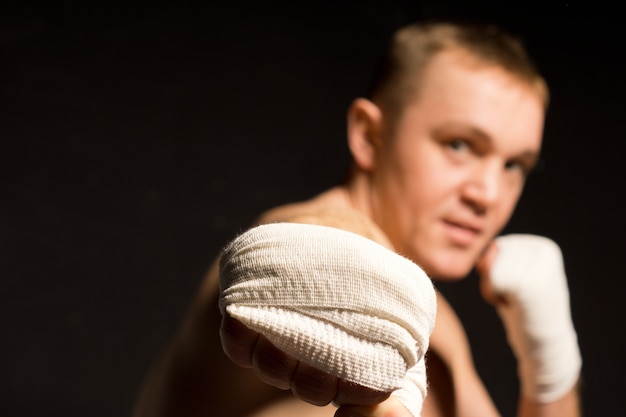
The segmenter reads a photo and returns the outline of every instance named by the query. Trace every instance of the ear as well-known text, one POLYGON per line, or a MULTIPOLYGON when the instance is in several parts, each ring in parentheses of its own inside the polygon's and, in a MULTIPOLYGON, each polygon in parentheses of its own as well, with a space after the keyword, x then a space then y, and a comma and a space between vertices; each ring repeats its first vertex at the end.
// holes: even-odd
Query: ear
POLYGON ((382 113, 379 107, 369 100, 362 98, 357 98, 351 105, 348 112, 347 129, 348 143, 351 154, 357 166, 364 171, 369 171, 375 167, 377 156, 382 145, 382 113))

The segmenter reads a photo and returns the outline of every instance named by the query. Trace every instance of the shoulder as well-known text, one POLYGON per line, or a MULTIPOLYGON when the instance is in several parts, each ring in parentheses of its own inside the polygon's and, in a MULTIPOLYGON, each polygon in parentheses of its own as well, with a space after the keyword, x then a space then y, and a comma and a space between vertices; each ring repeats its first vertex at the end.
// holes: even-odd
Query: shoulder
POLYGON ((279 222, 286 222, 324 225, 341 229, 356 233, 368 238, 391 249, 391 245, 387 237, 377 225, 364 213, 358 210, 351 204, 346 191, 340 187, 335 187, 309 200, 280 206, 267 211, 258 218, 254 225, 279 222))
MULTIPOLYGON (((330 189, 308 200, 290 203, 278 206, 268 210, 259 215, 250 227, 258 226, 263 224, 284 222, 314 224, 329 226, 359 234, 391 249, 391 245, 386 237, 376 224, 363 213, 352 206, 346 189, 339 186, 330 189)), ((219 263, 220 253, 215 259, 208 271, 201 290, 202 294, 214 295, 217 291, 219 278, 219 263)))

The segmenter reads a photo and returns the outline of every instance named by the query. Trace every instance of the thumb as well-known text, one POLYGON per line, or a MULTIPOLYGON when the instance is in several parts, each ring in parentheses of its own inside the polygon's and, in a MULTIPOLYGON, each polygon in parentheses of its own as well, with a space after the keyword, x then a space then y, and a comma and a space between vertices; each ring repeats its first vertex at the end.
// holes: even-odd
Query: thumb
POLYGON ((370 406, 361 406, 347 405, 339 407, 334 416, 335 417, 413 417, 400 401, 393 397, 389 397, 388 399, 378 404, 370 406))
POLYGON ((490 272, 498 253, 498 248, 496 242, 492 241, 479 259, 476 264, 476 270, 478 273, 480 280, 479 282, 481 294, 485 301, 493 305, 506 305, 507 303, 503 295, 494 291, 491 280, 490 272))

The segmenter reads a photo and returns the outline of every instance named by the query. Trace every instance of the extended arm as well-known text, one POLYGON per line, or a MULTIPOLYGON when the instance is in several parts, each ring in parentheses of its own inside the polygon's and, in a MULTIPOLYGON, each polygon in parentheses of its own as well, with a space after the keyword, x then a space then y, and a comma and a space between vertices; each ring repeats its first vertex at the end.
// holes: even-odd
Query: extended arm
MULTIPOLYGON (((296 400, 285 391, 286 386, 279 381, 268 381, 268 373, 264 371, 263 357, 273 360, 277 357, 271 352, 272 346, 253 333, 254 340, 248 341, 251 346, 251 355, 257 358, 252 368, 238 367, 226 357, 223 350, 223 341, 219 338, 222 319, 217 306, 218 290, 218 270, 215 264, 203 282, 200 290, 180 330, 153 368, 144 385, 134 411, 134 417, 229 415, 235 417, 272 415, 274 417, 298 415, 303 416, 330 416, 334 411, 333 407, 319 408, 296 400), (269 382, 283 390, 272 387, 262 381, 269 382)), ((371 226, 368 221, 355 214, 341 210, 326 210, 320 213, 310 212, 295 216, 289 212, 264 218, 260 223, 287 219, 294 222, 327 224, 353 231, 386 244, 379 231, 371 226)), ((378 402, 384 399, 387 395, 375 397, 366 391, 364 401, 378 402)), ((315 371, 295 361, 299 374, 306 374, 315 371)), ((350 392, 350 385, 345 389, 350 399, 364 394, 362 389, 350 392)), ((233 323, 226 314, 226 326, 221 327, 223 333, 233 323)), ((310 397, 304 390, 295 395, 310 397)), ((395 399, 387 402, 400 407, 395 399)), ((284 357, 286 362, 293 364, 292 358, 284 357)), ((238 336, 245 337, 245 331, 238 336)))

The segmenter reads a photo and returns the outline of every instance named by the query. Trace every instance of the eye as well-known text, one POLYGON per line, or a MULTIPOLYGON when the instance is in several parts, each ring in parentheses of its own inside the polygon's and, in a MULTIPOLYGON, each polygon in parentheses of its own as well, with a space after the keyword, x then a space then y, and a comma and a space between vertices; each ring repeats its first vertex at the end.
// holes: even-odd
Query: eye
POLYGON ((507 161, 504 166, 504 167, 506 171, 517 172, 521 173, 525 178, 529 173, 531 169, 531 168, 528 164, 523 161, 517 160, 510 160, 512 161, 507 161))
POLYGON ((466 140, 460 139, 455 139, 448 141, 446 144, 450 149, 456 152, 462 152, 469 151, 471 148, 469 144, 466 140))
POLYGON ((442 140, 442 148, 449 159, 451 161, 455 163, 465 163, 480 155, 480 151, 470 139, 468 139, 454 135, 442 140))

